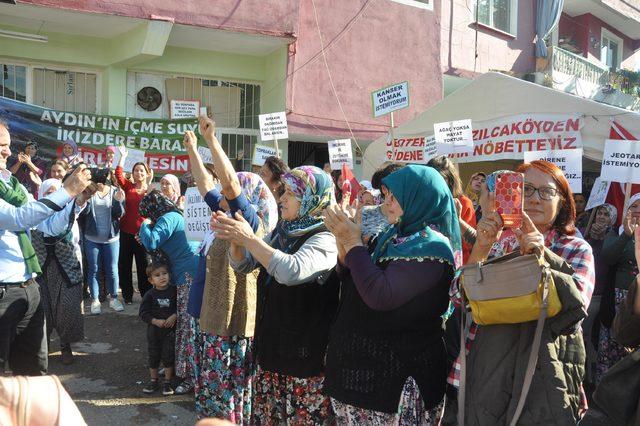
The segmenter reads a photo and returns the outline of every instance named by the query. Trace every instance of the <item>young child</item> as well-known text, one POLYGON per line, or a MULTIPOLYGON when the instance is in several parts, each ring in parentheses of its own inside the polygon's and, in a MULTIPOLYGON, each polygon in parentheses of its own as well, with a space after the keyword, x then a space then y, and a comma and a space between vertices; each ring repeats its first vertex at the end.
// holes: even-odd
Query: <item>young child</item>
POLYGON ((176 322, 176 287, 170 284, 170 275, 168 266, 161 263, 154 263, 147 267, 146 272, 153 289, 146 292, 140 305, 139 314, 140 318, 148 324, 147 334, 149 367, 151 380, 143 389, 143 393, 153 393, 160 389, 158 377, 158 368, 161 360, 165 371, 165 376, 162 388, 163 395, 171 395, 175 393, 170 382, 173 375, 175 356, 175 331, 174 327, 176 322))

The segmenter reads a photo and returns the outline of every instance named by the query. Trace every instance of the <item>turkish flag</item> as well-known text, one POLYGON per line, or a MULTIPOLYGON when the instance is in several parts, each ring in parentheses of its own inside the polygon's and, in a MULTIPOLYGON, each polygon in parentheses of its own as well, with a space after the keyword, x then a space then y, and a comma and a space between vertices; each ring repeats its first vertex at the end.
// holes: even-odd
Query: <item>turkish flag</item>
POLYGON ((343 181, 342 188, 343 197, 346 192, 350 192, 350 198, 349 202, 352 206, 360 190, 360 186, 358 181, 353 174, 350 168, 345 164, 343 164, 341 176, 343 181))
MULTIPOLYGON (((617 209, 617 226, 621 225, 624 212, 625 189, 622 183, 612 182, 606 200, 607 203, 614 205, 617 209)), ((618 140, 638 140, 638 139, 618 123, 614 119, 611 124, 609 139, 618 140)), ((632 186, 630 196, 640 192, 640 184, 633 184, 632 186)))

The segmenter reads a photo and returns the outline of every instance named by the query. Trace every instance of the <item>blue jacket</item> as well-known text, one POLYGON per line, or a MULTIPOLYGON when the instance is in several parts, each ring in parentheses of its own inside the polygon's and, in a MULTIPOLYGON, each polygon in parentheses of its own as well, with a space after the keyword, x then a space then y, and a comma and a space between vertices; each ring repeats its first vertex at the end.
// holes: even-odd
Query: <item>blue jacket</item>
MULTIPOLYGON (((124 214, 124 201, 118 201, 114 198, 114 194, 118 189, 112 186, 109 196, 111 199, 112 204, 111 209, 111 227, 109 237, 109 239, 113 238, 119 235, 120 231, 120 219, 124 214)), ((95 207, 95 198, 98 195, 94 195, 89 201, 87 207, 82 212, 80 216, 83 217, 83 232, 85 236, 93 237, 97 237, 97 231, 95 207)))

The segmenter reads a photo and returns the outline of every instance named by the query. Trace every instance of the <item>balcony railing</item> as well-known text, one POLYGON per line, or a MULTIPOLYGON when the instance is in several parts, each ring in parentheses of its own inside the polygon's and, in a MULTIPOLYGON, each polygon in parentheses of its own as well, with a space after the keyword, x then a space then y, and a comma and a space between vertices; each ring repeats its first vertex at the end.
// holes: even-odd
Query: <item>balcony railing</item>
POLYGON ((577 77, 585 81, 598 85, 606 85, 609 81, 609 67, 595 63, 583 57, 570 52, 556 46, 551 47, 551 64, 552 70, 577 77))

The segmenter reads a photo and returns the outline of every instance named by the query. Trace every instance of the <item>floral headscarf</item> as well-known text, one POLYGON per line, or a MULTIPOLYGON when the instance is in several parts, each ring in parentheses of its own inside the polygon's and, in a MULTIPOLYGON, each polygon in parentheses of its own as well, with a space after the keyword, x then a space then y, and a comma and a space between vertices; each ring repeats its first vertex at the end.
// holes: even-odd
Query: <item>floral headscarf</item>
POLYGON ((287 237, 299 236, 324 225, 323 219, 320 216, 321 212, 327 207, 335 202, 335 193, 333 181, 329 175, 319 168, 312 166, 300 166, 283 175, 283 179, 285 187, 293 192, 296 198, 301 204, 298 216, 295 220, 289 221, 283 221, 282 228, 287 237))
POLYGON ((238 172, 237 176, 244 194, 247 198, 250 204, 255 208, 258 215, 262 220, 265 228, 265 233, 270 233, 275 227, 278 220, 278 212, 276 200, 266 184, 259 175, 248 172, 238 172))
POLYGON ((171 201, 175 203, 177 202, 181 195, 181 193, 180 184, 178 179, 175 175, 171 174, 166 174, 161 178, 161 182, 163 180, 167 180, 172 187, 174 191, 174 195, 170 198, 171 201))
POLYGON ((154 224, 165 214, 172 212, 176 212, 180 213, 180 211, 174 203, 163 195, 159 190, 153 190, 145 196, 141 200, 138 208, 141 216, 151 219, 154 224))
POLYGON ((617 208, 611 204, 607 203, 604 204, 599 207, 606 209, 608 211, 610 219, 610 223, 608 225, 609 227, 614 226, 617 220, 617 208))

